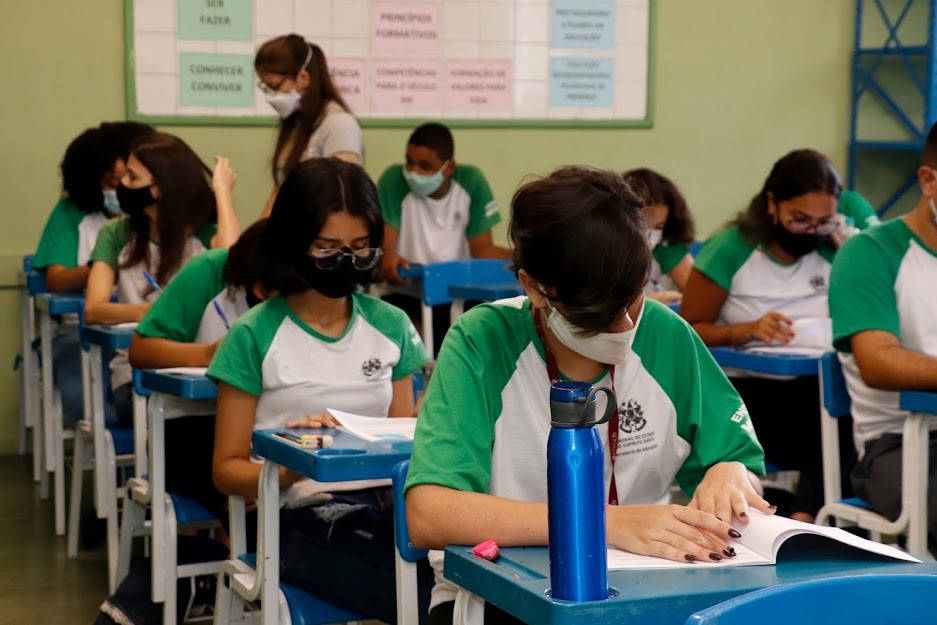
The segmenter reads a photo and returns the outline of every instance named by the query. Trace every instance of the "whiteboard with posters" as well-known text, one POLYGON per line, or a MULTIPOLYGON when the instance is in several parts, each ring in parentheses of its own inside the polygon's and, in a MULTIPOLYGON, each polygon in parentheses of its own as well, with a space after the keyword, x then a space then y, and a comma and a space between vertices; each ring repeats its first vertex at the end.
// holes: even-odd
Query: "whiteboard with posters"
POLYGON ((567 127, 650 127, 653 119, 653 49, 656 0, 125 0, 127 99, 129 118, 161 124, 224 125, 267 125, 275 123, 274 113, 256 86, 252 57, 262 42, 295 31, 324 49, 334 81, 363 126, 411 126, 414 119, 437 119, 454 126, 567 127))

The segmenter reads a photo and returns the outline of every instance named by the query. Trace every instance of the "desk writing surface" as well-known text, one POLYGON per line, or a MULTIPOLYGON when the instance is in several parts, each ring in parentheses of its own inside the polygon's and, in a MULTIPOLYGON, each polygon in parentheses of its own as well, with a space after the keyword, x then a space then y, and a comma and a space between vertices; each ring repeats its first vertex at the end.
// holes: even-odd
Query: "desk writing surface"
POLYGON ((390 478, 393 467, 400 462, 411 458, 413 441, 384 441, 370 442, 334 428, 294 428, 289 430, 299 435, 308 433, 331 435, 334 441, 331 448, 318 450, 304 449, 275 435, 283 428, 254 431, 252 438, 252 453, 287 467, 305 476, 321 482, 349 481, 390 478))
POLYGON ((751 352, 741 348, 715 347, 709 349, 718 364, 722 367, 732 368, 760 373, 785 376, 818 376, 820 357, 790 354, 770 354, 751 352))
POLYGON ((489 284, 477 283, 470 283, 454 285, 449 286, 447 290, 450 297, 454 299, 460 299, 468 301, 476 301, 489 302, 518 296, 524 294, 523 289, 518 282, 506 282, 504 283, 489 284))
POLYGON ((560 625, 681 625, 695 612, 735 596, 770 586, 816 578, 866 574, 937 574, 937 562, 910 563, 857 553, 844 557, 839 552, 836 559, 824 557, 822 546, 794 559, 784 559, 776 565, 717 568, 707 568, 703 562, 691 568, 646 570, 615 570, 609 572, 609 584, 619 595, 607 601, 578 602, 556 601, 549 598, 549 556, 546 547, 518 548, 501 548, 502 555, 492 564, 474 555, 470 547, 451 546, 446 549, 444 574, 447 579, 465 588, 529 623, 560 625))
POLYGON ((184 399, 213 399, 217 397, 217 387, 211 380, 203 375, 189 375, 176 372, 153 369, 147 369, 140 372, 142 386, 151 391, 184 399))
POLYGON ((107 325, 89 325, 81 326, 80 331, 82 341, 103 347, 113 349, 128 349, 135 331, 135 323, 133 327, 122 325, 113 326, 107 325))
POLYGON ((47 312, 51 315, 76 314, 80 313, 84 305, 84 296, 76 294, 63 294, 43 293, 36 296, 36 307, 42 311, 47 312))
POLYGON ((909 391, 902 391, 900 394, 900 409, 909 410, 915 412, 922 412, 937 415, 937 392, 909 391))

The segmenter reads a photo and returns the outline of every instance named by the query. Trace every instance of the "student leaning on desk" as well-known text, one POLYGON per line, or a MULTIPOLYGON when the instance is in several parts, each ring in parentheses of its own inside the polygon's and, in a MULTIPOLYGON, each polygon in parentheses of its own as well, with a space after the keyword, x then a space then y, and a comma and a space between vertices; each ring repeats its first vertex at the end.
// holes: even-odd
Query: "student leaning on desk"
MULTIPOLYGON (((100 232, 91 256, 92 265, 85 299, 85 321, 89 324, 113 324, 139 321, 171 279, 187 262, 210 247, 229 247, 240 236, 241 226, 234 211, 231 193, 236 177, 225 158, 218 158, 214 171, 207 168, 191 148, 175 136, 154 132, 136 145, 127 162, 127 171, 117 189, 117 196, 126 217, 109 222, 100 232), (116 283, 118 303, 110 301, 116 283)), ((132 417, 131 368, 125 352, 118 352, 111 363, 111 381, 118 418, 129 425, 132 417)))
MULTIPOLYGON (((794 337, 792 322, 802 319, 829 319, 828 294, 831 264, 838 243, 834 236, 845 219, 841 211, 849 212, 854 222, 864 226, 875 222, 856 211, 872 212, 861 203, 861 196, 843 191, 841 176, 829 159, 817 151, 794 150, 778 160, 745 211, 707 241, 696 258, 686 286, 680 312, 709 347, 744 345, 752 341, 773 344, 788 344, 794 337)), ((811 521, 822 504, 822 481, 820 439, 819 386, 815 376, 778 380, 735 371, 729 377, 747 405, 769 461, 788 469, 801 471, 790 514, 801 521, 811 521)), ((852 456, 847 436, 848 420, 841 420, 846 460, 852 456)))
MULTIPOLYGON (((899 390, 937 391, 937 201, 937 125, 929 131, 917 176, 922 195, 914 210, 847 241, 835 259, 831 278, 830 299, 835 345, 839 353, 852 402, 853 436, 861 458, 851 475, 853 487, 876 511, 895 520, 901 507, 901 476, 902 430, 907 412, 899 408, 899 390)), ((937 554, 937 449, 931 436, 927 501, 928 507, 929 549, 937 554)), ((937 429, 937 420, 931 420, 931 430, 937 429)))
MULTIPOLYGON (((309 159, 288 174, 277 195, 262 243, 263 281, 266 289, 280 293, 252 309, 234 324, 216 352, 206 375, 218 382, 217 421, 213 465, 214 483, 225 494, 256 498, 261 466, 251 460, 251 436, 255 429, 332 425, 336 422, 325 410, 332 408, 370 417, 412 417, 414 408, 412 376, 429 358, 405 312, 356 290, 369 283, 379 263, 383 224, 374 184, 362 167, 336 159, 309 159)), ((280 562, 282 579, 334 604, 392 624, 396 615, 392 503, 389 487, 383 483, 318 483, 283 469, 281 476, 282 493, 280 562)))
MULTIPOLYGON (((604 443, 617 438, 606 458, 606 485, 610 504, 607 511, 609 545, 637 553, 703 564, 726 557, 698 529, 703 528, 729 540, 735 532, 728 523, 736 517, 746 522, 749 506, 770 513, 774 508, 759 495, 756 474, 763 472, 763 454, 741 400, 692 329, 666 306, 642 296, 651 257, 645 238, 643 203, 620 174, 582 167, 566 167, 520 188, 514 196, 510 235, 514 248, 514 263, 527 296, 476 307, 458 319, 445 340, 418 419, 407 489, 408 522, 414 544, 438 550, 449 544, 473 545, 489 538, 504 546, 548 544, 546 454, 550 423, 549 394, 551 378, 560 377, 613 387, 618 399, 617 425, 598 425, 604 443), (691 498, 689 506, 667 505, 674 478, 691 498)), ((436 570, 430 623, 450 625, 457 587, 442 579, 442 552, 430 556, 436 570)))

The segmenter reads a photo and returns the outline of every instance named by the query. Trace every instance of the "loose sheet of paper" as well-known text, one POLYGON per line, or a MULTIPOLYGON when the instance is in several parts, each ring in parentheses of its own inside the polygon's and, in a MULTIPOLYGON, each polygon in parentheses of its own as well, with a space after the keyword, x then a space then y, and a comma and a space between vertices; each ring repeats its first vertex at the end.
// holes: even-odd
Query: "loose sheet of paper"
POLYGON ((413 440, 417 418, 393 418, 379 417, 379 418, 356 415, 333 409, 326 410, 335 417, 341 425, 340 429, 370 442, 380 441, 413 440))

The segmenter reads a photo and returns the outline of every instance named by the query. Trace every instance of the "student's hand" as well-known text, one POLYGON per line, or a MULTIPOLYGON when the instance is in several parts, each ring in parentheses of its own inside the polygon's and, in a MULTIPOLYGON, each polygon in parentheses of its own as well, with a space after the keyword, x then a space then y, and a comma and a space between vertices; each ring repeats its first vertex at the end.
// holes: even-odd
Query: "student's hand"
POLYGON ((225 193, 230 193, 236 183, 237 175, 231 167, 229 159, 225 157, 215 156, 215 165, 212 177, 212 189, 216 194, 225 193))
POLYGON ((778 343, 785 344, 789 343, 794 337, 794 333, 791 328, 792 320, 789 318, 777 312, 769 312, 760 319, 752 324, 751 337, 762 341, 768 344, 778 343))
POLYGON ((639 506, 634 505, 612 506, 606 509, 608 542, 611 546, 640 555, 654 556, 681 562, 715 562, 731 555, 727 553, 722 553, 720 547, 700 529, 710 532, 723 541, 729 541, 739 537, 739 532, 726 523, 720 521, 710 514, 689 507, 676 505, 661 505, 639 506))
POLYGON ((383 254, 382 263, 382 273, 385 280, 390 283, 395 284, 402 284, 406 281, 399 274, 399 267, 410 268, 410 263, 406 259, 394 252, 383 254))
POLYGON ((646 297, 656 300, 668 305, 681 302, 682 298, 682 293, 675 291, 668 291, 662 291, 647 293, 646 297))
POLYGON ((777 509, 763 498, 756 487, 752 480, 752 475, 741 462, 721 462, 710 467, 694 493, 688 507, 697 509, 730 522, 734 517, 745 523, 749 522, 748 509, 752 507, 766 514, 773 514, 777 509))
POLYGON ((287 422, 286 427, 291 428, 311 428, 336 427, 340 425, 337 419, 330 413, 325 412, 307 415, 304 419, 296 420, 287 422))

